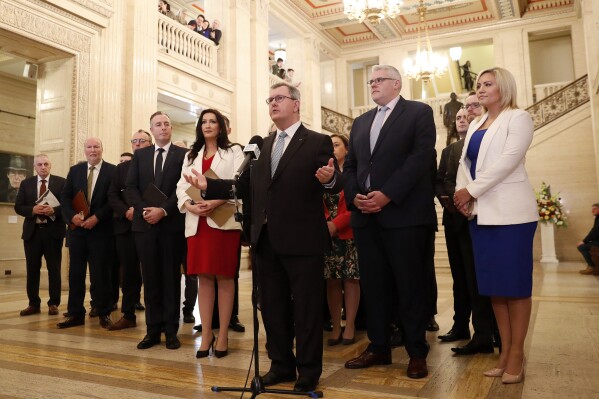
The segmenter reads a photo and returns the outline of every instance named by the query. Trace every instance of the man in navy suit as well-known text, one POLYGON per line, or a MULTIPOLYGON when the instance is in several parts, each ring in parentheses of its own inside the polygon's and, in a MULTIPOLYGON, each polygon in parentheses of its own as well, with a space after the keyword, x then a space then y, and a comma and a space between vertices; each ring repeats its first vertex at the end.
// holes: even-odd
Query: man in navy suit
POLYGON ((112 307, 110 266, 113 260, 113 240, 112 211, 108 202, 108 191, 116 166, 102 160, 103 148, 100 138, 90 137, 84 142, 84 151, 87 161, 76 164, 70 168, 61 197, 61 206, 64 219, 72 224, 74 228, 69 234, 69 256, 70 262, 69 283, 68 315, 63 322, 58 323, 58 328, 68 328, 84 324, 85 312, 84 301, 86 290, 85 284, 87 264, 90 270, 90 281, 94 286, 94 306, 98 314, 101 327, 108 329, 112 324, 110 317, 112 307), (89 205, 89 216, 85 217, 74 209, 72 202, 79 191, 83 192, 89 205))
POLYGON ((186 242, 184 236, 185 217, 177 208, 176 185, 180 178, 184 159, 187 150, 171 143, 172 129, 170 118, 159 110, 150 117, 150 130, 155 140, 155 145, 137 150, 131 162, 126 182, 125 199, 134 208, 132 226, 135 242, 142 266, 147 333, 137 346, 138 349, 147 349, 161 342, 161 331, 165 333, 167 349, 179 349, 180 343, 177 337, 180 315, 180 294, 181 274, 180 269, 186 242), (146 191, 153 188, 159 190, 167 197, 156 202, 156 195, 153 200, 146 191))
MULTIPOLYGON (((139 258, 131 228, 133 217, 134 209, 126 200, 124 195, 126 180, 131 162, 131 158, 118 164, 111 184, 108 195, 110 205, 113 210, 115 242, 119 265, 122 271, 122 290, 123 294, 121 310, 124 316, 111 326, 110 330, 119 330, 136 326, 136 318, 135 314, 136 306, 140 301, 140 294, 142 282, 141 267, 139 258)), ((153 141, 149 133, 141 129, 132 135, 131 142, 132 151, 151 146, 153 141)))
POLYGON ((14 208, 16 213, 24 217, 22 238, 24 242, 27 276, 27 293, 29 300, 29 306, 21 311, 19 315, 24 316, 39 313, 41 301, 39 293, 41 261, 42 255, 46 260, 46 266, 48 271, 49 289, 48 314, 57 316, 61 298, 61 270, 62 246, 66 229, 62 215, 60 205, 53 207, 42 202, 36 203, 39 197, 49 190, 55 198, 59 199, 66 180, 61 176, 50 175, 52 165, 50 160, 46 154, 38 154, 34 159, 34 169, 38 175, 26 179, 21 184, 15 202, 14 208))
MULTIPOLYGON (((343 186, 333 154, 333 145, 330 137, 307 129, 300 121, 300 92, 296 87, 285 83, 278 83, 271 86, 268 102, 270 116, 277 128, 277 132, 264 139, 261 155, 254 163, 250 188, 248 172, 242 175, 237 187, 244 198, 251 198, 251 241, 256 253, 256 263, 261 300, 261 309, 268 342, 268 354, 271 361, 270 371, 262 377, 264 387, 288 381, 295 381, 294 390, 300 392, 313 391, 317 387, 322 370, 323 338, 323 322, 322 309, 324 286, 324 254, 331 244, 323 208, 323 195, 325 191, 339 192, 343 186), (296 350, 293 354, 294 338, 296 350), (251 195, 246 194, 251 187, 251 195), (299 375, 296 380, 296 369, 299 375)), ((231 190, 232 181, 223 180, 207 180, 198 174, 196 182, 192 176, 188 181, 205 191, 205 199, 221 198, 231 190)))
POLYGON ((398 313, 404 332, 405 346, 410 358, 407 374, 409 378, 422 378, 428 375, 426 360, 429 348, 425 334, 427 325, 434 307, 430 293, 431 280, 434 275, 434 237, 437 221, 434 205, 436 162, 435 144, 436 134, 432 109, 424 103, 408 101, 400 96, 402 85, 401 76, 395 67, 377 64, 373 69, 369 82, 372 100, 379 106, 354 120, 350 136, 350 147, 344 166, 345 192, 348 208, 352 211, 351 222, 360 261, 361 287, 365 295, 368 336, 371 342, 362 355, 348 361, 345 366, 352 369, 392 363, 389 339, 389 321, 393 303, 392 289, 398 297, 398 313))

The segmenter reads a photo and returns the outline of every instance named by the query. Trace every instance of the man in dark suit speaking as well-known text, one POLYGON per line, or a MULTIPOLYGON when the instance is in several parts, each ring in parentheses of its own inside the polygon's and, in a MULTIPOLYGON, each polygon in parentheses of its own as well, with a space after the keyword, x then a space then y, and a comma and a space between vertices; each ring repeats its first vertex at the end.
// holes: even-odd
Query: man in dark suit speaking
POLYGON ((84 302, 86 291, 85 283, 87 264, 89 263, 90 281, 94 288, 94 306, 98 313, 100 324, 103 328, 109 328, 112 324, 110 317, 112 306, 110 295, 111 291, 110 265, 113 259, 113 241, 112 210, 108 203, 108 190, 116 167, 102 159, 103 147, 99 138, 89 137, 84 144, 84 151, 87 161, 76 164, 70 168, 64 188, 61 195, 61 206, 64 219, 74 226, 69 236, 69 257, 70 261, 69 284, 68 315, 66 319, 58 324, 58 328, 68 328, 84 324, 85 311, 84 302), (73 207, 73 200, 81 190, 84 194, 89 206, 89 215, 86 217, 73 207))
POLYGON ((378 65, 373 67, 370 79, 371 97, 378 106, 357 118, 353 124, 350 136, 350 148, 344 164, 345 194, 348 207, 352 212, 351 221, 360 262, 361 287, 365 295, 368 336, 371 342, 365 351, 358 357, 348 361, 345 366, 352 369, 392 363, 389 341, 389 317, 393 302, 392 289, 398 297, 398 312, 405 336, 405 346, 410 358, 407 374, 409 378, 423 378, 428 374, 426 359, 429 347, 424 334, 434 306, 429 293, 434 271, 434 237, 437 221, 434 205, 434 183, 436 170, 435 149, 436 134, 432 109, 426 104, 403 99, 400 95, 402 84, 400 73, 392 66, 378 65))
POLYGON ((16 213, 24 217, 22 238, 24 242, 27 276, 27 293, 29 300, 29 306, 20 312, 21 317, 41 312, 40 311, 41 300, 39 296, 40 274, 42 255, 46 260, 46 266, 48 271, 49 289, 48 314, 57 316, 61 298, 61 270, 62 246, 66 229, 59 203, 54 206, 45 205, 45 201, 37 203, 38 198, 48 190, 58 201, 66 180, 61 176, 50 175, 52 163, 46 154, 39 154, 34 157, 34 169, 38 175, 26 179, 20 185, 14 206, 16 213))
MULTIPOLYGON (((296 379, 296 369, 299 374, 293 390, 303 392, 313 391, 317 386, 322 370, 323 330, 324 252, 331 244, 323 208, 323 194, 325 190, 339 192, 343 185, 333 155, 333 146, 330 137, 307 129, 300 123, 300 94, 297 88, 285 83, 277 83, 271 87, 268 102, 270 115, 278 131, 265 139, 260 157, 255 161, 252 172, 251 197, 251 240, 256 252, 256 264, 261 295, 261 309, 268 342, 268 354, 272 361, 270 370, 263 378, 264 387, 296 379), (294 336, 296 340, 296 354, 292 353, 294 336)), ((188 177, 189 182, 202 189, 207 199, 222 198, 230 191, 232 181, 206 180, 202 175, 188 177)), ((249 180, 247 172, 237 185, 241 195, 248 192, 249 180)))
POLYGON ((177 349, 181 346, 177 336, 180 314, 180 289, 181 275, 180 268, 186 243, 184 236, 184 215, 177 209, 176 185, 180 177, 186 150, 171 143, 172 127, 169 116, 159 111, 150 116, 150 130, 155 140, 155 145, 136 150, 130 166, 126 182, 125 199, 134 209, 132 225, 136 245, 142 266, 147 334, 137 346, 138 349, 147 349, 161 342, 161 331, 165 333, 167 349, 177 349), (165 195, 165 199, 159 199, 159 203, 147 193, 153 188, 157 188, 165 195))

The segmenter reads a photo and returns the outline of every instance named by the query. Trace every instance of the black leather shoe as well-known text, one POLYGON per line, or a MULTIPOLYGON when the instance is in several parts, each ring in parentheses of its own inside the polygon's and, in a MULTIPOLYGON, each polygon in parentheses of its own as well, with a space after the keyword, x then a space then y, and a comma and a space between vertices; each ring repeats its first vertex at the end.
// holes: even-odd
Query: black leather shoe
POLYGON ((183 319, 184 323, 188 324, 195 323, 195 318, 193 314, 191 313, 184 313, 183 319))
MULTIPOLYGON (((193 329, 199 332, 202 332, 202 324, 199 324, 195 326, 194 325, 193 329)), ((219 324, 214 325, 214 323, 212 327, 213 330, 218 329, 220 328, 219 324)))
POLYGON ((323 328, 324 330, 329 332, 333 331, 333 327, 332 322, 330 319, 324 322, 323 328))
POLYGON ((99 316, 98 315, 97 311, 95 307, 90 308, 89 317, 92 318, 99 316))
POLYGON ((414 379, 418 379, 426 377, 428 374, 427 364, 425 358, 411 358, 407 370, 407 377, 414 379))
POLYGON ((170 335, 170 334, 166 336, 166 348, 168 349, 175 350, 180 348, 181 344, 179 340, 176 335, 170 335))
POLYGON ((154 337, 149 335, 146 335, 143 339, 143 340, 138 343, 137 348, 138 349, 147 349, 152 347, 155 345, 160 344, 161 341, 159 335, 158 337, 154 337))
POLYGON ((392 361, 391 353, 376 354, 367 350, 365 350, 361 355, 355 358, 350 360, 345 363, 345 368, 352 369, 356 369, 367 368, 376 365, 390 365, 392 361))
POLYGON ((85 321, 84 316, 75 316, 73 317, 68 317, 63 321, 57 324, 57 327, 61 329, 73 327, 81 325, 84 325, 85 321))
POLYGON ((271 371, 267 372, 262 378, 263 385, 265 386, 269 386, 274 385, 285 382, 292 382, 296 380, 296 378, 295 373, 291 374, 280 375, 275 373, 271 371))
POLYGON ((439 331, 439 326, 436 321, 434 317, 435 316, 431 317, 427 325, 426 330, 432 332, 439 331))
POLYGON ((392 326, 391 330, 390 341, 390 347, 393 348, 400 347, 404 345, 403 334, 402 330, 396 326, 392 326))
POLYGON ((110 314, 107 315, 99 316, 99 322, 101 326, 102 327, 106 329, 110 329, 113 324, 113 323, 110 317, 110 314))
POLYGON ((241 323, 240 322, 237 315, 233 315, 231 318, 229 325, 229 329, 233 330, 233 331, 241 333, 245 332, 245 326, 241 323))
POLYGON ((135 304, 135 310, 142 311, 146 310, 145 309, 145 306, 139 302, 135 304))
POLYGON ((438 336, 438 340, 439 339, 443 342, 451 342, 459 340, 470 339, 471 335, 469 330, 460 329, 454 328, 453 328, 446 334, 438 336))
POLYGON ((494 348, 492 343, 484 344, 480 344, 473 341, 469 341, 465 346, 450 348, 457 355, 471 355, 479 353, 494 353, 494 348))
POLYGON ((294 386, 294 391, 297 392, 311 392, 315 390, 318 384, 318 380, 306 377, 302 377, 300 376, 294 386))

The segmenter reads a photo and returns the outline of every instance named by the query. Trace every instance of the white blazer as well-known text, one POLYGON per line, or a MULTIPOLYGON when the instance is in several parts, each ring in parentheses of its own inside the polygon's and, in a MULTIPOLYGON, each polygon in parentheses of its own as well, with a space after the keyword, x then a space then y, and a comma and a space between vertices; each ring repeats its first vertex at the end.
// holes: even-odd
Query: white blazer
POLYGON ((465 140, 456 182, 456 191, 465 187, 472 196, 476 199, 473 214, 478 215, 478 225, 500 225, 519 224, 538 221, 538 213, 534 191, 529 181, 525 167, 525 155, 532 141, 534 128, 530 113, 519 109, 508 109, 503 111, 489 127, 482 140, 476 166, 476 180, 471 179, 470 168, 471 162, 466 155, 472 134, 487 120, 488 114, 483 115, 479 121, 473 122, 470 126, 465 140))
MULTIPOLYGON (((180 179, 177 185, 176 192, 178 200, 178 207, 181 213, 185 213, 185 237, 189 237, 195 235, 197 231, 199 216, 187 211, 184 205, 186 201, 191 200, 190 196, 185 192, 191 185, 185 180, 184 175, 191 175, 191 169, 193 168, 200 172, 202 171, 202 163, 204 147, 202 147, 191 165, 190 165, 186 154, 183 165, 180 179)), ((221 179, 232 179, 235 173, 245 158, 241 146, 235 145, 226 150, 219 149, 214 156, 210 169, 221 179)), ((207 222, 210 227, 225 230, 241 230, 241 224, 235 220, 233 214, 226 223, 220 227, 207 215, 207 222)))

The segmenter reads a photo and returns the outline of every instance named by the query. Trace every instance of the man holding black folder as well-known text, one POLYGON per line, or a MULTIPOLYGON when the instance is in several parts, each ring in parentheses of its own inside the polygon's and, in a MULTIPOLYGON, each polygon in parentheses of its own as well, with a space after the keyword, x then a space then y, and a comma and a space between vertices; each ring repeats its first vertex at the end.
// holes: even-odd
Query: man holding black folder
POLYGON ((62 322, 57 324, 58 328, 68 328, 84 324, 86 310, 84 304, 86 290, 85 283, 87 264, 89 263, 91 284, 95 286, 94 295, 94 307, 96 308, 101 326, 108 329, 112 324, 110 317, 112 306, 110 295, 111 291, 110 265, 113 259, 113 240, 112 211, 108 202, 108 191, 116 166, 102 160, 103 146, 99 138, 89 137, 84 144, 84 151, 87 161, 76 164, 70 168, 64 188, 61 195, 61 206, 64 219, 70 223, 69 248, 70 267, 69 272, 69 284, 68 317, 62 322))
POLYGON ((176 186, 180 176, 186 150, 171 143, 172 128, 169 116, 159 110, 150 117, 150 131, 155 139, 155 145, 137 150, 131 162, 126 183, 125 198, 134 208, 132 228, 141 262, 145 297, 147 334, 137 346, 138 349, 147 349, 161 342, 161 331, 165 332, 167 349, 178 349, 180 345, 177 335, 179 325, 180 307, 180 284, 181 276, 180 267, 185 247, 184 228, 184 215, 180 213, 177 207, 176 186))

